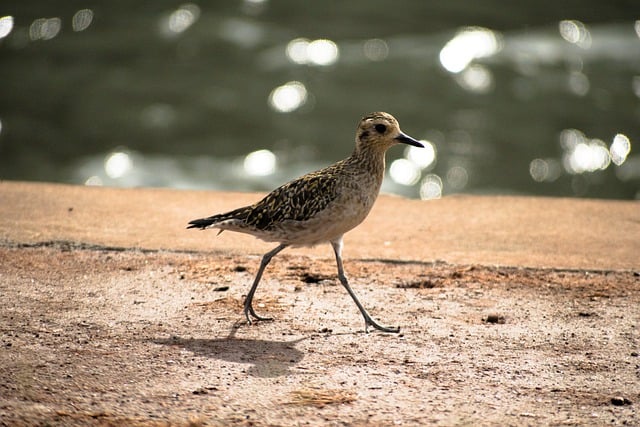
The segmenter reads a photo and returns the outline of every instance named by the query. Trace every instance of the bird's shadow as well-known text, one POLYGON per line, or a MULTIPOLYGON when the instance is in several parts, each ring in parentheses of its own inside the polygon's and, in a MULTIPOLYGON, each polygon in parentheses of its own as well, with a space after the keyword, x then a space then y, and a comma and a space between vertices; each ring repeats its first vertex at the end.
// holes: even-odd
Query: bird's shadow
POLYGON ((182 348, 201 356, 237 363, 242 363, 251 365, 246 372, 252 376, 270 378, 289 374, 289 368, 300 362, 304 356, 303 352, 295 348, 296 344, 306 338, 289 341, 250 339, 236 338, 233 330, 229 337, 213 339, 171 337, 151 340, 156 344, 182 348))

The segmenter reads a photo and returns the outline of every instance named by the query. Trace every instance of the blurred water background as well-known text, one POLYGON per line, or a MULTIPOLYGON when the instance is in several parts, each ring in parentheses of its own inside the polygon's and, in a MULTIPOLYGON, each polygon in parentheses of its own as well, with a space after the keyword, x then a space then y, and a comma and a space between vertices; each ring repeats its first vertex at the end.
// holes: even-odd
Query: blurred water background
POLYGON ((177 1, 89 1, 9 0, 0 4, 0 179, 46 181, 109 186, 147 186, 266 191, 294 177, 347 156, 351 152, 356 124, 365 113, 381 110, 395 114, 405 132, 426 142, 426 150, 395 147, 388 153, 385 191, 425 200, 455 193, 514 194, 640 199, 640 1, 567 0, 507 1, 394 1, 366 0, 307 2, 295 0, 177 1))

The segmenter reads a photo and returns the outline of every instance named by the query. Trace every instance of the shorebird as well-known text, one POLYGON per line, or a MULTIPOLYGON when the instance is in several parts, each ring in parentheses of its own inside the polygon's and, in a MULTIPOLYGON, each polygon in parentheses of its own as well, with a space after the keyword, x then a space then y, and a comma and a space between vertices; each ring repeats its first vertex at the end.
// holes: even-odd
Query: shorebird
POLYGON ((349 157, 320 170, 302 176, 277 188, 255 204, 205 218, 191 220, 187 228, 217 228, 221 232, 227 230, 249 234, 268 242, 279 242, 278 246, 264 254, 254 281, 244 301, 244 314, 248 323, 252 323, 252 317, 257 320, 273 320, 257 314, 252 306, 254 295, 266 267, 273 257, 288 247, 312 246, 322 243, 331 243, 335 255, 339 280, 355 303, 365 320, 365 333, 370 326, 381 331, 395 333, 401 328, 384 326, 375 321, 360 302, 351 287, 344 272, 342 257, 343 235, 361 223, 369 213, 379 193, 385 170, 385 154, 388 148, 399 143, 420 147, 424 147, 422 143, 402 132, 396 119, 388 113, 374 112, 362 118, 357 128, 355 140, 355 149, 349 157))

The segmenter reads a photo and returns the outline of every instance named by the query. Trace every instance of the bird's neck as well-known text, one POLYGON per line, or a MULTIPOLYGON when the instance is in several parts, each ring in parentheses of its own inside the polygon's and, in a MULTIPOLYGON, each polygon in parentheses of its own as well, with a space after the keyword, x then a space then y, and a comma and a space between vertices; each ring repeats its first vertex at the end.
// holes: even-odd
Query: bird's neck
POLYGON ((375 146, 366 146, 364 147, 356 147, 349 159, 351 163, 358 166, 358 169, 365 171, 381 182, 383 178, 385 169, 385 156, 386 150, 375 146))

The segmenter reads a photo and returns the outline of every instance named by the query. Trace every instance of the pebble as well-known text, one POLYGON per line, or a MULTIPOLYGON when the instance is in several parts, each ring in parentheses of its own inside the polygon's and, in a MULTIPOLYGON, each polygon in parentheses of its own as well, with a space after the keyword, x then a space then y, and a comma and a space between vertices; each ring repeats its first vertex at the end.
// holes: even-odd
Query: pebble
POLYGON ((632 403, 628 398, 619 396, 616 396, 611 398, 611 404, 615 406, 618 406, 631 405, 632 403))
POLYGON ((506 321, 505 316, 498 314, 493 313, 495 314, 490 314, 486 317, 485 321, 486 323, 499 324, 504 324, 506 321))

